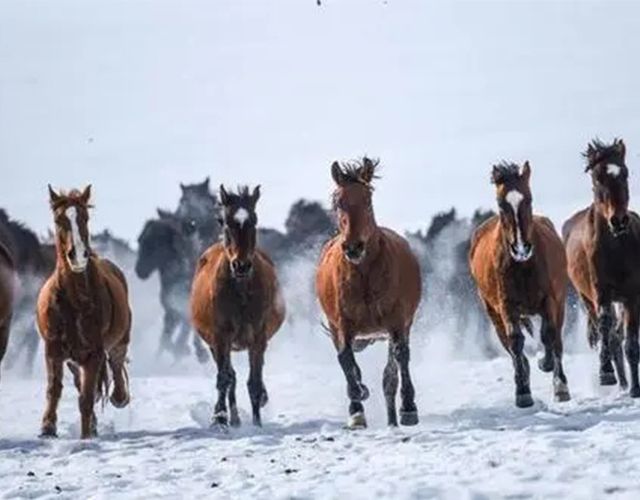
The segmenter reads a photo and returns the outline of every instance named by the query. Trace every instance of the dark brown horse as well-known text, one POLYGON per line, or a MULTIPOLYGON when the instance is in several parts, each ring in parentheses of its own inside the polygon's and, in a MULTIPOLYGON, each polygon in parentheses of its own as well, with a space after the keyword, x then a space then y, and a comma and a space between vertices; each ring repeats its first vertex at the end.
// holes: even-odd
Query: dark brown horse
POLYGON ((316 289, 319 300, 329 323, 329 327, 347 383, 347 393, 350 401, 349 412, 349 428, 366 427, 363 402, 369 397, 369 389, 362 383, 361 372, 354 357, 354 347, 363 342, 383 336, 389 339, 388 361, 384 370, 383 383, 389 425, 397 426, 396 400, 398 385, 398 367, 401 375, 401 396, 400 423, 404 425, 418 424, 418 415, 409 367, 409 336, 415 313, 421 298, 421 277, 419 265, 406 240, 392 230, 376 225, 372 202, 372 184, 378 163, 365 157, 361 162, 340 165, 337 161, 331 166, 332 176, 337 186, 333 196, 333 204, 338 217, 339 233, 326 244, 322 252, 316 276, 316 289))
POLYGON ((97 424, 94 408, 96 396, 103 397, 108 389, 107 363, 113 375, 114 387, 110 397, 111 403, 118 408, 126 406, 130 399, 126 366, 127 349, 130 340, 131 318, 126 280, 120 269, 109 261, 98 257, 91 249, 88 231, 90 186, 82 192, 74 190, 67 194, 57 193, 49 186, 50 202, 55 224, 56 268, 41 290, 38 300, 37 315, 38 327, 44 342, 47 377, 47 403, 42 422, 42 435, 46 437, 57 436, 57 408, 62 391, 63 365, 67 359, 79 393, 79 407, 81 415, 81 438, 89 438, 97 434, 97 424))
POLYGON ((214 409, 213 422, 218 426, 240 426, 236 400, 236 375, 231 362, 231 350, 248 350, 250 366, 248 389, 251 402, 254 425, 261 425, 260 409, 269 401, 263 379, 264 355, 268 342, 281 326, 285 315, 285 308, 274 265, 268 256, 256 246, 256 205, 260 195, 259 186, 250 193, 247 187, 240 189, 238 193, 227 192, 221 185, 220 192, 222 207, 221 223, 223 231, 223 242, 212 245, 200 258, 194 279, 191 296, 192 323, 202 338, 209 346, 217 367, 217 379, 218 399, 214 409), (226 412, 228 399, 230 414, 226 412))
POLYGON ((608 145, 596 140, 591 143, 584 155, 587 161, 586 171, 591 175, 594 197, 593 203, 587 208, 573 215, 564 225, 563 232, 568 259, 569 275, 586 308, 588 315, 589 343, 594 346, 601 341, 600 362, 600 384, 605 385, 615 385, 614 364, 618 375, 618 381, 623 388, 627 386, 621 343, 626 328, 625 350, 631 373, 631 397, 640 397, 638 374, 639 351, 638 334, 640 323, 640 217, 629 209, 628 169, 625 163, 626 148, 622 140, 616 140, 608 145))
POLYGON ((529 377, 529 363, 523 351, 524 343, 523 327, 531 332, 530 316, 538 315, 542 318, 541 337, 545 350, 544 356, 539 362, 540 369, 545 372, 553 371, 553 382, 555 398, 560 402, 571 399, 562 365, 562 333, 567 285, 566 259, 562 243, 550 220, 545 217, 533 215, 529 163, 525 162, 521 169, 515 164, 503 163, 493 167, 492 180, 495 185, 499 213, 478 227, 473 236, 469 257, 472 274, 488 314, 504 347, 512 358, 515 372, 516 404, 519 408, 533 405, 529 377))
POLYGON ((0 365, 5 354, 7 348, 9 337, 13 310, 15 290, 15 272, 14 263, 9 252, 1 242, 0 245, 0 365))

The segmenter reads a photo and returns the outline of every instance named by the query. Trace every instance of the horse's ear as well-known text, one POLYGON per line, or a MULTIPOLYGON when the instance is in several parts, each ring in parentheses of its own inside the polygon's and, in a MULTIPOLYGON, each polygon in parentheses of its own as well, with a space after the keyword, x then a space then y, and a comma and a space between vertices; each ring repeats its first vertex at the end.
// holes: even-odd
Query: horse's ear
POLYGON ((531 174, 531 169, 530 165, 528 161, 525 161, 521 168, 520 172, 520 176, 525 182, 529 183, 531 174))
POLYGON ((257 185, 254 189, 251 196, 251 199, 254 209, 260 197, 260 192, 261 186, 257 185))
POLYGON ((362 161, 362 165, 359 170, 359 176, 362 181, 368 184, 372 181, 375 176, 375 171, 376 167, 374 162, 369 158, 365 156, 362 161))
POLYGON ((91 184, 90 184, 85 187, 85 188, 80 197, 80 201, 85 205, 88 205, 91 197, 91 188, 92 188, 91 184))
POLYGON ((172 214, 169 211, 158 208, 157 211, 157 213, 160 219, 164 220, 168 220, 172 218, 172 214))
POLYGON ((495 164, 492 168, 491 178, 491 182, 496 185, 498 185, 502 183, 502 170, 496 165, 495 164))
POLYGON ((220 198, 221 202, 223 205, 227 205, 229 201, 229 196, 226 190, 225 189, 223 184, 221 184, 219 188, 220 198))
POLYGON ((617 152, 623 160, 625 158, 626 152, 626 147, 622 139, 615 139, 614 142, 614 146, 617 152))
POLYGON ((334 181, 339 186, 343 184, 343 173, 341 168, 338 162, 334 161, 331 167, 331 174, 334 181))
POLYGON ((55 205, 61 198, 61 196, 57 193, 54 190, 50 184, 48 184, 48 188, 50 201, 51 205, 55 205))
POLYGON ((583 155, 587 160, 587 165, 585 168, 585 172, 589 172, 594 166, 596 162, 596 158, 597 152, 596 148, 594 147, 592 143, 589 143, 586 151, 583 155))
POLYGON ((184 192, 186 188, 185 183, 184 185, 181 181, 179 184, 179 185, 182 192, 184 192))
POLYGON ((207 176, 202 185, 203 191, 204 192, 207 194, 209 193, 210 182, 210 178, 211 177, 207 176))

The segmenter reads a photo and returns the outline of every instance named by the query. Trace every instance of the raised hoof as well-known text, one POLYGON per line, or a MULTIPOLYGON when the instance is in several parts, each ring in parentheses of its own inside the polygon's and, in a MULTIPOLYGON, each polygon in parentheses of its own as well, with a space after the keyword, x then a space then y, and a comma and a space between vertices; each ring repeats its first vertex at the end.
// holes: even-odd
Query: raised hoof
POLYGON ((615 374, 612 372, 601 372, 600 375, 600 385, 603 386, 612 386, 617 384, 617 380, 615 374))
POLYGON ((419 423, 419 419, 417 411, 410 411, 406 412, 400 411, 400 421, 401 425, 406 426, 414 426, 419 423))
POLYGON ((129 405, 130 399, 130 398, 128 394, 123 397, 117 397, 114 392, 110 397, 110 401, 113 406, 118 409, 126 408, 125 407, 129 405))
POLYGON ((367 426, 365 415, 362 411, 351 415, 350 416, 347 424, 347 428, 351 430, 365 429, 367 426))
POLYGON ((534 402, 532 397, 530 393, 526 393, 528 394, 520 394, 516 395, 516 406, 519 408, 525 408, 530 407, 534 405, 534 402))
POLYGON ((541 371, 545 373, 548 373, 553 371, 554 367, 554 363, 553 358, 549 358, 545 357, 538 359, 538 366, 541 371))
POLYGON ((632 398, 636 398, 640 397, 640 386, 634 386, 636 387, 631 387, 630 391, 630 395, 632 398))

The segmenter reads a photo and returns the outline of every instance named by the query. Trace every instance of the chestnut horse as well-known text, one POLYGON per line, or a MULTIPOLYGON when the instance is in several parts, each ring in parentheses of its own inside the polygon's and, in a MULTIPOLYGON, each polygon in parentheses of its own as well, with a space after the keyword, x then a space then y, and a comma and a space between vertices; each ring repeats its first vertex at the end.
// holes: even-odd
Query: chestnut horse
POLYGON ((405 426, 418 424, 418 415, 409 367, 409 336, 415 313, 421 298, 421 276, 419 264, 406 240, 392 230, 376 225, 372 202, 372 185, 378 162, 365 157, 362 161, 345 164, 333 163, 331 170, 336 186, 333 196, 333 205, 338 217, 339 234, 329 241, 323 249, 316 275, 316 292, 329 324, 329 329, 338 354, 338 360, 346 378, 348 397, 350 401, 348 426, 352 428, 367 427, 363 403, 369 397, 369 391, 362 381, 361 372, 354 355, 354 349, 376 339, 389 337, 388 361, 382 376, 389 426, 397 426, 396 400, 399 368, 401 381, 400 423, 405 426))
POLYGON ((622 349, 623 326, 626 331, 625 350, 631 373, 630 397, 640 397, 640 387, 638 379, 640 308, 640 217, 628 209, 629 198, 628 169, 625 163, 626 150, 623 141, 617 139, 611 144, 604 144, 597 140, 588 145, 585 155, 587 161, 586 172, 590 173, 593 187, 594 201, 590 206, 573 215, 564 225, 563 232, 568 259, 569 275, 588 313, 588 336, 591 347, 601 341, 600 362, 600 384, 605 385, 616 385, 613 359, 620 386, 626 388, 627 384, 622 349))
POLYGON ((191 310, 194 327, 210 349, 217 368, 217 383, 218 397, 213 416, 213 423, 220 426, 231 425, 235 427, 240 425, 236 401, 236 376, 231 360, 231 351, 248 350, 250 366, 248 385, 254 425, 261 426, 260 410, 269 400, 263 380, 264 355, 268 342, 283 324, 285 308, 274 265, 268 256, 256 246, 256 205, 260 195, 259 185, 250 193, 247 187, 239 189, 238 193, 227 192, 222 185, 220 191, 222 210, 220 221, 223 233, 223 241, 212 245, 200 258, 194 278, 191 295, 191 310), (227 398, 229 405, 229 414, 227 410, 227 398))
POLYGON ((55 224, 56 268, 40 291, 37 308, 37 324, 44 342, 47 377, 47 402, 42 423, 42 437, 55 437, 57 430, 57 408, 62 391, 63 367, 65 360, 74 377, 75 385, 79 392, 79 407, 81 415, 81 437, 85 439, 97 435, 97 422, 94 410, 95 399, 105 397, 109 382, 107 363, 113 375, 114 387, 109 401, 117 408, 125 407, 130 399, 126 366, 127 349, 130 340, 131 318, 126 280, 120 269, 110 261, 99 258, 92 250, 88 231, 90 186, 82 192, 73 190, 67 194, 57 193, 49 186, 50 203, 55 224))
POLYGON ((495 185, 499 215, 493 216, 476 229, 473 235, 469 257, 472 274, 487 312, 504 347, 511 356, 515 372, 516 396, 516 407, 528 407, 533 405, 529 377, 530 373, 528 360, 523 351, 524 343, 523 327, 531 332, 530 316, 538 314, 541 318, 541 338, 545 351, 544 357, 539 361, 539 368, 545 372, 553 372, 553 384, 556 401, 568 401, 570 396, 562 364, 563 345, 562 332, 568 281, 564 249, 551 221, 545 217, 532 215, 532 196, 529 184, 531 169, 526 161, 521 169, 516 164, 503 163, 493 167, 492 180, 495 185))
POLYGON ((5 354, 7 348, 9 337, 14 302, 15 282, 15 270, 13 260, 7 248, 0 242, 0 365, 5 354))

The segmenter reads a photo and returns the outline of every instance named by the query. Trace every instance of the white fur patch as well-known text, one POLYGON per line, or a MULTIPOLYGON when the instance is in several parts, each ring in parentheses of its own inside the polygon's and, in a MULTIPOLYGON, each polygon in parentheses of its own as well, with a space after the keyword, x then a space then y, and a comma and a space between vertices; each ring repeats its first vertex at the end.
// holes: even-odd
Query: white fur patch
POLYGON ((505 197, 505 199, 511 206, 513 210, 516 228, 516 248, 518 253, 525 254, 526 252, 524 247, 520 225, 518 215, 518 209, 520 204, 524 198, 523 194, 516 190, 510 190, 505 197))
POLYGON ((607 164, 607 172, 610 176, 615 177, 616 177, 620 174, 621 168, 619 165, 613 164, 607 164))
POLYGON ((248 211, 244 208, 240 208, 235 212, 234 216, 234 220, 240 224, 241 226, 245 224, 245 222, 249 219, 250 215, 248 211))
POLYGON ((67 209, 65 213, 71 225, 71 232, 74 250, 75 250, 75 259, 70 262, 72 270, 78 272, 82 271, 86 268, 88 260, 86 256, 86 247, 81 237, 77 220, 78 216, 76 207, 72 206, 67 209))

